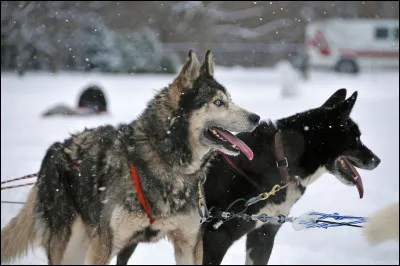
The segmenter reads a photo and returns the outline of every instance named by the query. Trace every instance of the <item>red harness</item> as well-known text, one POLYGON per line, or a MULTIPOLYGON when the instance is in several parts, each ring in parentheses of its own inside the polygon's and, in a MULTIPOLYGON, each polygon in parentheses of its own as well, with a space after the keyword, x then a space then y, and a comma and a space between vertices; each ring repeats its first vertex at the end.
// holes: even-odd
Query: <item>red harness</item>
POLYGON ((138 194, 138 198, 146 213, 150 221, 150 223, 152 223, 156 220, 155 219, 151 214, 150 207, 148 202, 144 196, 140 183, 139 177, 137 173, 136 168, 131 164, 130 163, 131 175, 132 175, 136 191, 138 194))

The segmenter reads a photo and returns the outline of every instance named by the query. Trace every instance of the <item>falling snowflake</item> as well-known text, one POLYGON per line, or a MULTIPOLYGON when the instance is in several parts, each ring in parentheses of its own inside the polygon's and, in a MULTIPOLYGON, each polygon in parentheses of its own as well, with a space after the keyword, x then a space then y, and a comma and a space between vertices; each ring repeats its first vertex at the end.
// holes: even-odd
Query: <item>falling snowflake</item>
POLYGON ((101 203, 105 204, 110 200, 108 199, 104 199, 106 200, 101 201, 101 203))

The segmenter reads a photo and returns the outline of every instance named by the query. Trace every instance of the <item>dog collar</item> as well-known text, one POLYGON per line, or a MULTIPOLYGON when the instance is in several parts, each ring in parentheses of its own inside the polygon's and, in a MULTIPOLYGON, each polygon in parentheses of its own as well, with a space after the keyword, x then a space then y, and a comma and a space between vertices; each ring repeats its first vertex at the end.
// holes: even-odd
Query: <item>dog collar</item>
POLYGON ((283 182, 285 183, 289 183, 290 181, 290 177, 288 169, 288 163, 287 159, 284 155, 284 150, 282 141, 281 134, 278 130, 275 135, 275 155, 277 160, 276 161, 277 168, 278 168, 282 177, 283 182))
POLYGON ((288 165, 288 161, 286 157, 284 155, 284 149, 282 141, 282 137, 280 131, 277 131, 275 135, 275 155, 277 160, 276 161, 277 168, 278 168, 282 178, 284 184, 294 183, 299 184, 299 180, 297 176, 291 177, 289 173, 288 165))

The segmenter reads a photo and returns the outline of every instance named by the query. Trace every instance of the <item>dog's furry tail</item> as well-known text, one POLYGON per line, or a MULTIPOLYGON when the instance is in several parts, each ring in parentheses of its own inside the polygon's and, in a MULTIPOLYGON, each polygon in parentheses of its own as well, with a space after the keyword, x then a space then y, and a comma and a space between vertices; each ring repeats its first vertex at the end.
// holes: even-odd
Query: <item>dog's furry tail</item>
POLYGON ((28 250, 32 245, 35 239, 35 207, 38 191, 35 185, 30 191, 26 203, 20 211, 18 215, 11 220, 1 231, 1 263, 8 263, 12 260, 26 254, 28 250))
POLYGON ((377 245, 384 242, 391 240, 399 240, 399 203, 394 203, 386 207, 377 211, 368 217, 366 223, 364 227, 364 234, 369 244, 373 245, 377 245))

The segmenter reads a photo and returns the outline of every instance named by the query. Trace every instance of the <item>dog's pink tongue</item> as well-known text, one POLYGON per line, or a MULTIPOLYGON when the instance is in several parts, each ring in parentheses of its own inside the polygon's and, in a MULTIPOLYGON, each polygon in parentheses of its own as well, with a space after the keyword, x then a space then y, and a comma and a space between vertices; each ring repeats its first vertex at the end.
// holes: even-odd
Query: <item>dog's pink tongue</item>
POLYGON ((362 180, 360 176, 354 181, 356 181, 356 185, 360 196, 360 199, 362 199, 364 194, 364 190, 362 180))
POLYGON ((232 134, 226 131, 220 130, 217 127, 215 130, 230 143, 237 146, 237 148, 241 150, 246 156, 249 160, 252 160, 254 156, 253 151, 242 141, 236 137, 232 134))
POLYGON ((345 158, 343 158, 346 162, 350 168, 353 173, 353 178, 354 180, 359 193, 360 199, 362 199, 364 194, 364 192, 363 183, 360 175, 356 169, 351 162, 350 162, 345 158))

